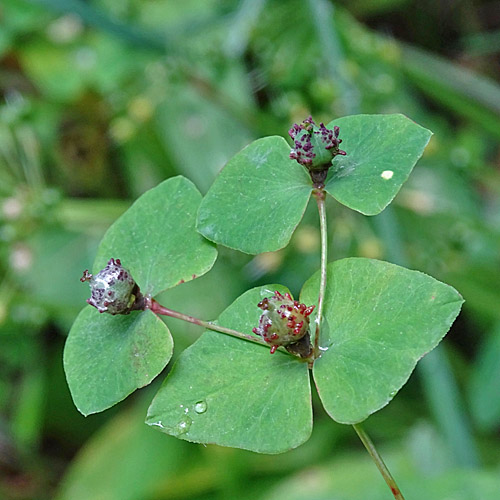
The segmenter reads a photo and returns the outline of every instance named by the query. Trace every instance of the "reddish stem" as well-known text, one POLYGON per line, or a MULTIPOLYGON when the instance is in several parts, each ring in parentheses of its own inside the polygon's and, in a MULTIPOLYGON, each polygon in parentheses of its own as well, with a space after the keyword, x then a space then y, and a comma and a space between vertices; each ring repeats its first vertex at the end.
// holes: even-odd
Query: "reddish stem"
POLYGON ((262 339, 228 328, 220 326, 214 323, 205 321, 170 309, 162 305, 152 298, 146 301, 145 309, 150 309, 153 313, 171 317, 195 324, 204 328, 208 329, 229 335, 262 345, 269 346, 262 339))

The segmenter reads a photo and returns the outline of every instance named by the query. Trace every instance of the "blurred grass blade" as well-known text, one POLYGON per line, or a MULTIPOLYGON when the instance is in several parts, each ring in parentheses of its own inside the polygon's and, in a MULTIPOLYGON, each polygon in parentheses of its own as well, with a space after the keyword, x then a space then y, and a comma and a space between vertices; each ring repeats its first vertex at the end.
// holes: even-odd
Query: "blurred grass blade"
POLYGON ((347 67, 344 51, 338 37, 333 20, 335 11, 333 5, 324 0, 309 0, 309 4, 313 22, 316 30, 321 51, 328 76, 339 85, 343 109, 345 115, 349 115, 358 113, 360 108, 359 99, 359 93, 355 85, 350 76, 346 71, 347 67))
POLYGON ((232 24, 230 28, 225 47, 225 51, 229 56, 238 57, 243 54, 247 47, 251 32, 254 27, 261 12, 268 0, 242 0, 234 16, 232 24))
POLYGON ((464 410, 464 403, 460 394, 450 366, 447 354, 443 346, 439 347, 424 357, 419 363, 419 368, 428 402, 453 453, 457 465, 466 467, 477 466, 479 461, 475 444, 473 440, 464 410))
POLYGON ((165 482, 169 482, 180 474, 185 467, 186 446, 184 442, 174 439, 158 439, 158 435, 144 424, 142 416, 145 411, 141 402, 112 419, 87 441, 66 471, 56 496, 57 500, 85 500, 89 499, 114 500, 135 500, 152 498, 150 493, 165 482))
POLYGON ((407 45, 402 47, 403 51, 403 63, 407 70, 415 73, 419 72, 436 83, 442 85, 447 89, 458 93, 472 101, 485 107, 491 110, 500 118, 500 86, 495 82, 437 56, 407 45))
POLYGON ((38 443, 44 430, 40 428, 40 424, 45 408, 45 403, 48 390, 46 383, 47 379, 45 371, 45 365, 33 363, 32 367, 25 372, 19 387, 16 390, 16 403, 12 420, 12 431, 17 445, 23 448, 35 447, 38 443))
POLYGON ((500 137, 500 86, 491 80, 487 79, 442 58, 406 45, 401 45, 402 55, 400 63, 412 81, 417 85, 427 94, 442 104, 450 108, 454 111, 477 122, 495 136, 500 137))
POLYGON ((500 30, 492 32, 485 32, 472 34, 463 38, 462 42, 464 49, 469 56, 482 56, 494 54, 500 51, 500 30))
POLYGON ((471 408, 474 418, 477 423, 483 430, 492 431, 500 424, 500 393, 499 389, 500 371, 500 321, 489 336, 483 343, 479 354, 474 366, 469 388, 469 399, 471 403, 471 408))
POLYGON ((167 40, 166 35, 149 33, 135 26, 128 25, 124 23, 116 21, 105 13, 86 2, 78 0, 27 0, 33 4, 37 4, 59 13, 78 15, 84 23, 92 27, 116 36, 133 45, 157 51, 165 52, 169 44, 167 40))

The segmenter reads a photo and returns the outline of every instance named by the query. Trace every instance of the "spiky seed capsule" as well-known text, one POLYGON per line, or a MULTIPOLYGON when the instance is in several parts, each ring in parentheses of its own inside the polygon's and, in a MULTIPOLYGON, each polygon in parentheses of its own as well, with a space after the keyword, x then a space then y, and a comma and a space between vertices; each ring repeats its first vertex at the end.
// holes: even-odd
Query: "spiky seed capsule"
POLYGON ((100 313, 106 312, 113 315, 118 314, 128 314, 131 310, 137 296, 139 289, 129 271, 122 267, 120 259, 115 259, 111 258, 108 262, 106 267, 94 276, 86 270, 80 280, 83 282, 88 281, 91 289, 91 297, 87 299, 87 303, 97 308, 100 313))
POLYGON ((271 347, 271 355, 275 352, 279 346, 288 346, 296 343, 302 339, 308 332, 309 326, 309 316, 313 311, 315 306, 308 307, 292 299, 289 293, 282 294, 276 290, 273 297, 263 299, 257 306, 264 311, 259 320, 259 326, 253 329, 253 333, 262 337, 271 347))
POLYGON ((319 171, 327 171, 331 164, 333 158, 338 155, 346 155, 345 151, 338 149, 342 140, 338 139, 339 133, 339 127, 335 126, 333 130, 326 128, 322 122, 318 127, 310 116, 300 124, 294 124, 289 131, 289 135, 294 141, 294 147, 290 153, 290 158, 295 160, 300 164, 306 167, 310 172, 319 171))

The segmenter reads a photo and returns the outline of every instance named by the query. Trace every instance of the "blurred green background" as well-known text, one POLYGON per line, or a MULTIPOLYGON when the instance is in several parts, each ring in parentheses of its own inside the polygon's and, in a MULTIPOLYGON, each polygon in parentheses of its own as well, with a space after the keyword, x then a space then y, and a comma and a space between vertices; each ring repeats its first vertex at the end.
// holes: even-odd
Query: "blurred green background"
MULTIPOLYGON (((315 428, 311 440, 291 453, 272 456, 183 442, 156 432, 143 424, 147 406, 164 376, 107 412, 84 419, 73 406, 62 371, 62 351, 66 334, 89 292, 77 279, 91 266, 97 245, 105 230, 141 193, 172 175, 185 174, 204 194, 226 161, 254 138, 274 134, 285 135, 291 124, 312 114, 318 122, 354 113, 404 113, 435 133, 421 161, 391 206, 380 215, 369 219, 328 200, 330 260, 348 256, 380 258, 426 272, 456 287, 466 300, 463 312, 441 346, 426 357, 392 403, 365 423, 408 499, 488 500, 500 497, 500 1, 321 0, 2 0, 0 7, 0 498, 10 500, 312 499, 351 500, 389 499, 389 491, 351 428, 333 423, 315 403, 315 428)), ((246 288, 265 283, 284 283, 296 294, 305 280, 319 267, 317 213, 311 205, 288 247, 280 252, 253 257, 221 248, 218 263, 208 275, 163 294, 162 302, 181 311, 212 320, 246 288)), ((196 327, 169 320, 176 343, 176 355, 202 333, 196 327)))

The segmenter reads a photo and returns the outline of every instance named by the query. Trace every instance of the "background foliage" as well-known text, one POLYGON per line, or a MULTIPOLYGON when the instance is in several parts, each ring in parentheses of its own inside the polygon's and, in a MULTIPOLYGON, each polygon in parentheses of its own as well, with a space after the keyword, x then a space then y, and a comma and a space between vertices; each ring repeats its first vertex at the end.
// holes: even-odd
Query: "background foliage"
MULTIPOLYGON (((265 135, 285 135, 290 125, 311 113, 318 122, 354 113, 404 113, 435 133, 424 155, 390 208, 370 219, 329 200, 330 261, 349 256, 380 258, 426 272, 456 287, 466 300, 462 313, 443 345, 421 361, 418 370, 389 406, 366 421, 366 428, 380 445, 404 492, 411 498, 495 499, 499 489, 500 457, 500 287, 500 85, 500 11, 498 1, 459 2, 286 0, 158 1, 3 0, 0 11, 0 497, 8 499, 101 499, 140 500, 176 498, 337 498, 348 499, 387 498, 386 487, 350 427, 333 424, 314 399, 315 425, 311 440, 291 453, 269 456, 214 446, 202 447, 159 434, 142 423, 149 403, 169 367, 153 384, 106 413, 83 418, 73 406, 62 371, 62 352, 65 336, 89 292, 77 279, 92 263, 104 231, 142 192, 179 173, 191 179, 204 195, 225 162, 250 141, 265 135)), ((317 213, 310 204, 287 249, 254 256, 223 249, 211 273, 164 293, 163 304, 211 320, 249 287, 275 282, 287 284, 294 296, 319 265, 317 213)), ((198 328, 167 319, 176 344, 174 358, 202 333, 198 328)))

